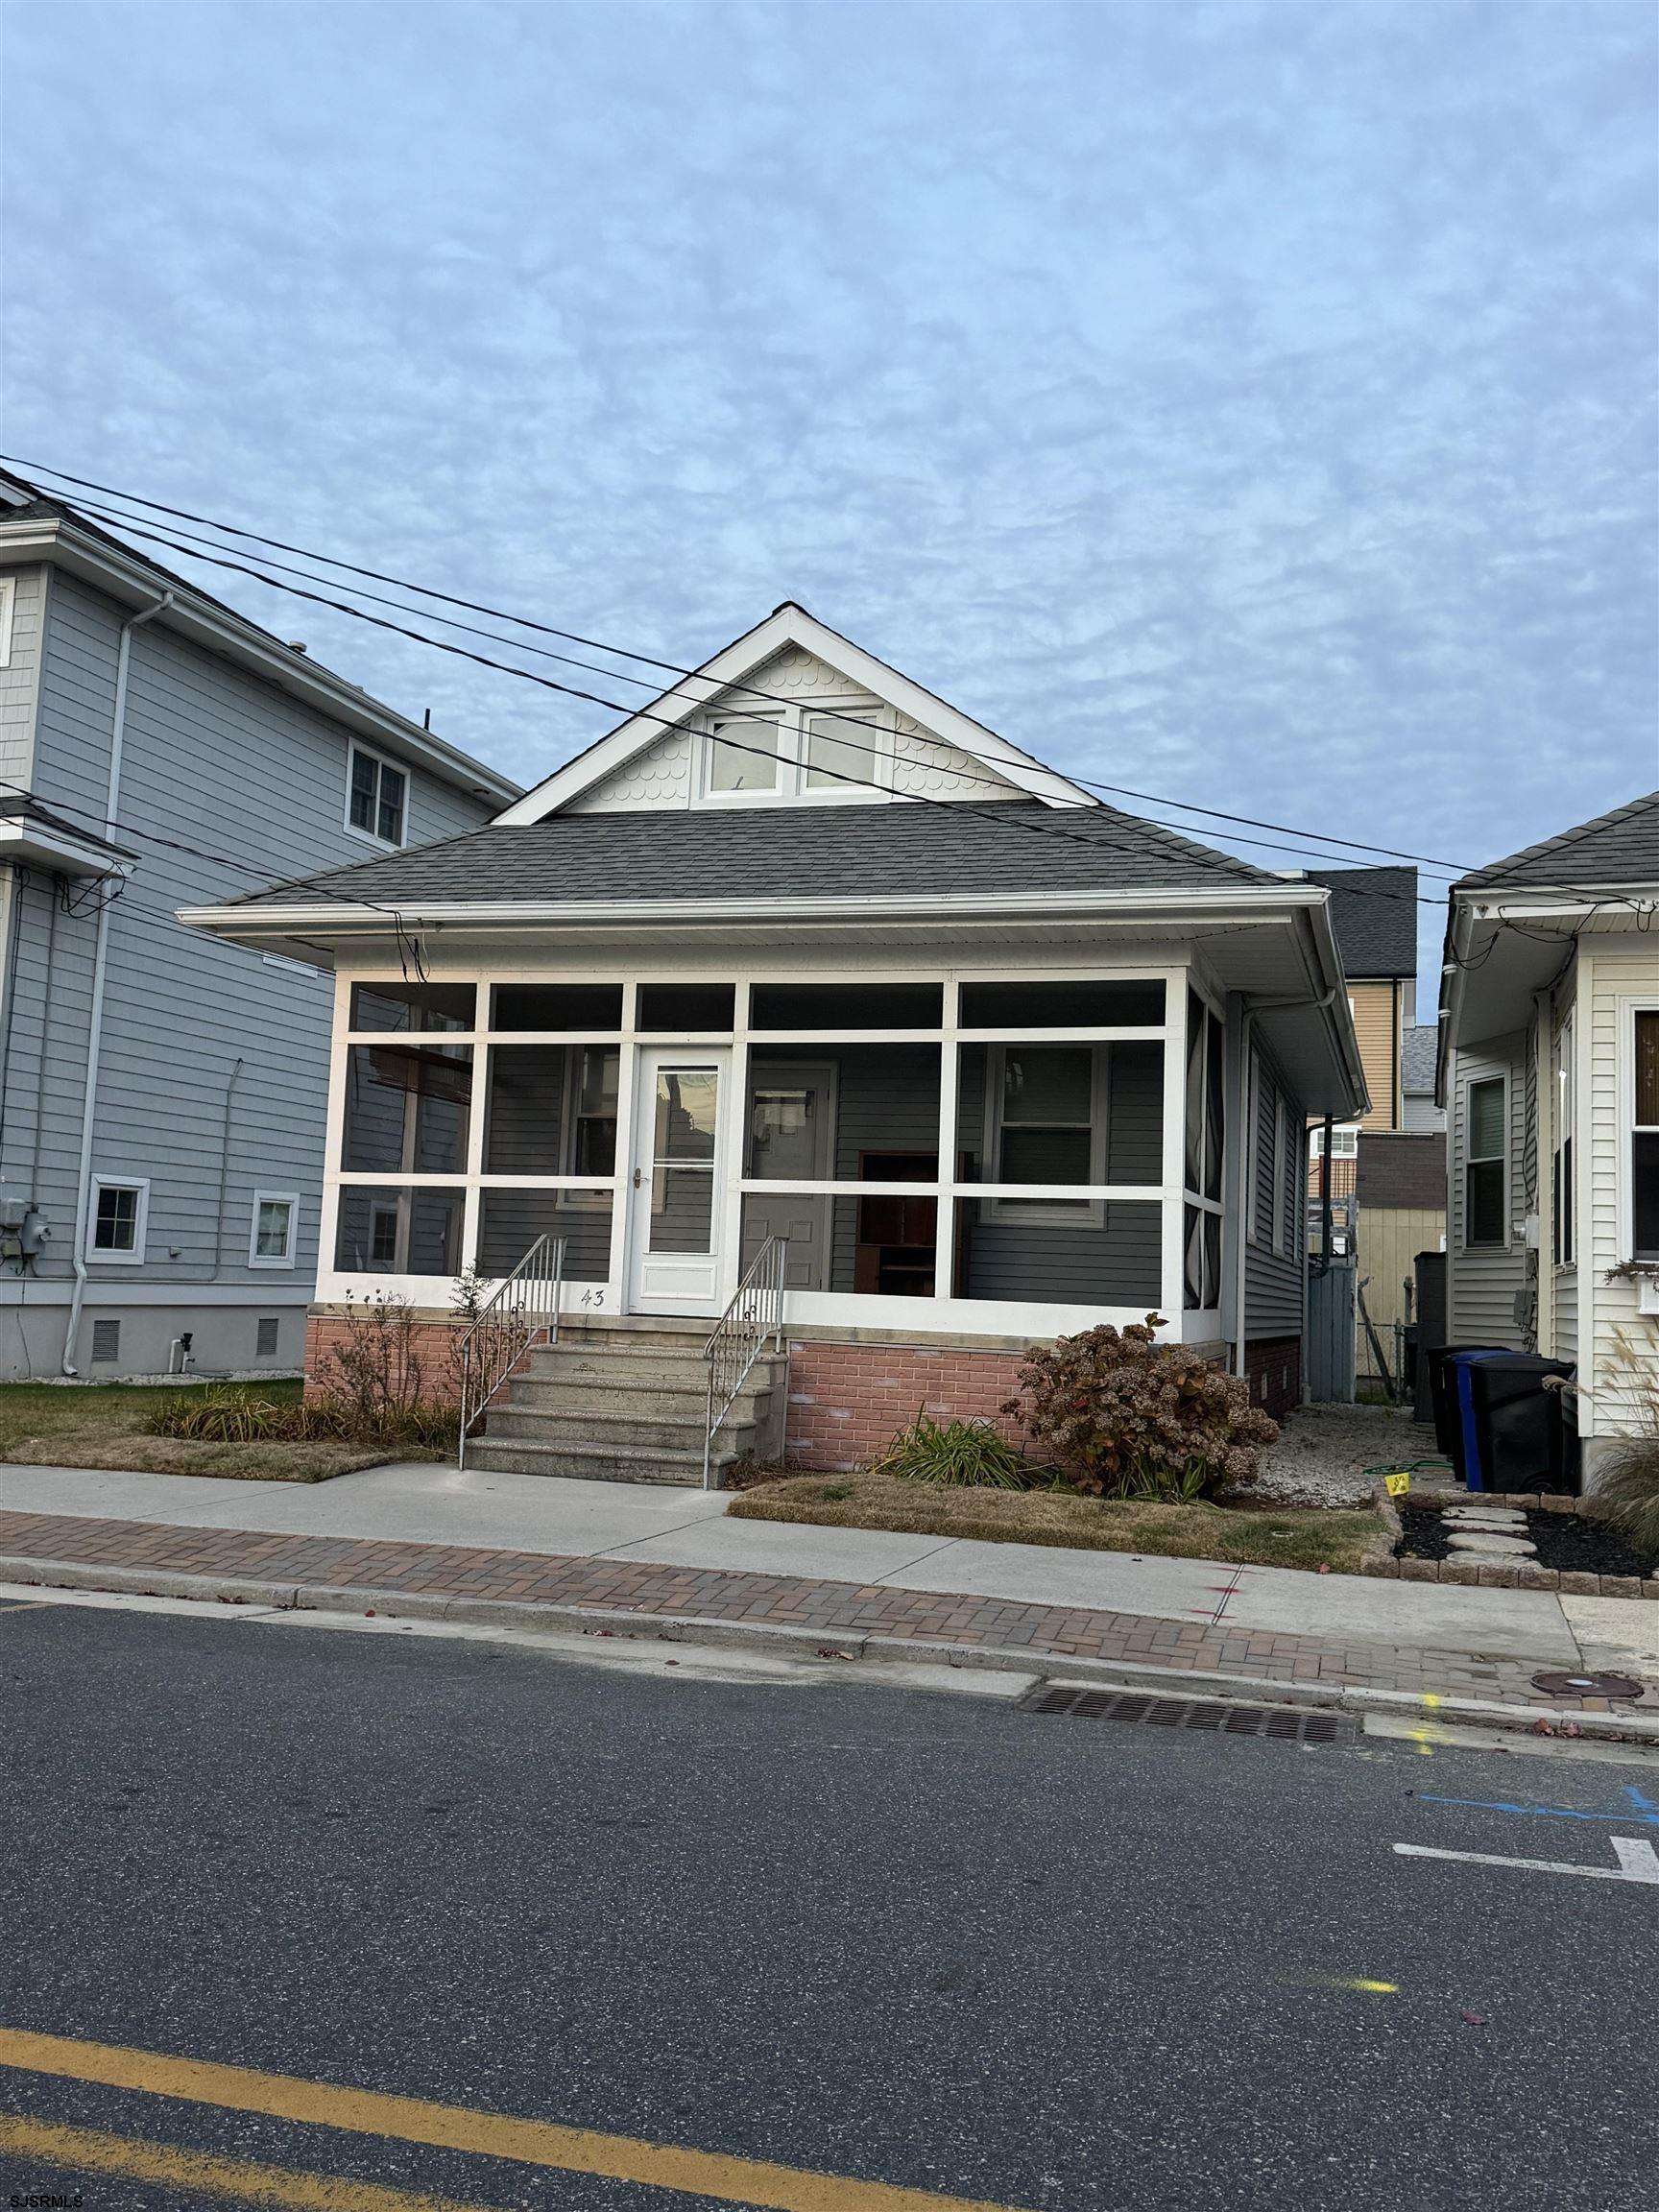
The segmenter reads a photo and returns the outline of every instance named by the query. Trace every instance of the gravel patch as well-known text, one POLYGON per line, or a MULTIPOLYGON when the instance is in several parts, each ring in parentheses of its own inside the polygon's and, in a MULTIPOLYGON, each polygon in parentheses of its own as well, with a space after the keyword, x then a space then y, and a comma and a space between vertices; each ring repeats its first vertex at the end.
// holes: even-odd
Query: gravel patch
MULTIPOLYGON (((1385 1463, 1400 1465, 1438 1457, 1431 1428, 1415 1424, 1405 1410, 1368 1406, 1309 1406, 1298 1409, 1283 1422, 1280 1441, 1261 1454, 1259 1478, 1250 1496, 1321 1506, 1347 1506, 1369 1502, 1377 1479, 1365 1472, 1385 1463)), ((1449 1469, 1419 1472, 1412 1478, 1416 1486, 1450 1486, 1453 1479, 1449 1469)))

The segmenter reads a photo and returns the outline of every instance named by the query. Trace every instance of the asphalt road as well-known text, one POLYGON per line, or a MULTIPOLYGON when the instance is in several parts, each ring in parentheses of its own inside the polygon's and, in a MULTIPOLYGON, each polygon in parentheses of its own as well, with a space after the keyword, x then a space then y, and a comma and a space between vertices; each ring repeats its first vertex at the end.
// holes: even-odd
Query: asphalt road
MULTIPOLYGON (((1378 1743, 1324 1747, 1180 1734, 830 1680, 817 1689, 622 1677, 518 1648, 48 1606, 0 1613, 0 1792, 7 1846, 0 1896, 0 2027, 208 2060, 1047 2212, 1502 2206, 1599 2212, 1659 2200, 1659 1887, 1398 1856, 1395 1842, 1615 1867, 1612 1835, 1659 1838, 1628 1791, 1659 1796, 1653 1769, 1378 1743), (1432 1803, 1433 1796, 1547 1804, 1590 1819, 1432 1803)), ((708 2200, 673 2191, 0 2066, 0 2120, 9 2115, 490 2206, 680 2212, 708 2200)), ((0 2148, 0 2194, 79 2190, 85 2206, 154 2212, 211 2201, 169 2181, 75 2171, 0 2148)))

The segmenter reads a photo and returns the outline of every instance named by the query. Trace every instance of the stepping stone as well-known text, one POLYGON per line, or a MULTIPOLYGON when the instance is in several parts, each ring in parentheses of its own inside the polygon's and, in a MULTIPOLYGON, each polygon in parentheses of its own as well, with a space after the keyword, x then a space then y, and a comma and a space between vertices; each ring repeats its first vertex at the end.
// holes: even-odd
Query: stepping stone
POLYGON ((1455 1535, 1449 1539, 1449 1548, 1455 1556, 1498 1562, 1536 1556, 1536 1546, 1525 1538, 1481 1533, 1477 1535, 1455 1535))
POLYGON ((1525 1516, 1518 1514, 1477 1513, 1448 1513, 1442 1516, 1448 1527, 1467 1528, 1484 1528, 1519 1531, 1526 1527, 1525 1516))

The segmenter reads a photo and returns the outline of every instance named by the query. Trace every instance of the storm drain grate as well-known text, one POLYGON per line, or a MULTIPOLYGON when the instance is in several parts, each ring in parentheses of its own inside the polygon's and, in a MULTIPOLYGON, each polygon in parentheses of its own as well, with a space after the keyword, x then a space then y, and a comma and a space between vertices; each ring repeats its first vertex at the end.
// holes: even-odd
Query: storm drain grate
POLYGON ((1311 1714, 1288 1708, 1171 1698, 1138 1693, 1049 1688, 1037 1691, 1022 1702, 1025 1710, 1040 1714, 1143 1724, 1154 1727, 1243 1736, 1310 1744, 1346 1743, 1355 1740, 1352 1722, 1329 1714, 1311 1714))

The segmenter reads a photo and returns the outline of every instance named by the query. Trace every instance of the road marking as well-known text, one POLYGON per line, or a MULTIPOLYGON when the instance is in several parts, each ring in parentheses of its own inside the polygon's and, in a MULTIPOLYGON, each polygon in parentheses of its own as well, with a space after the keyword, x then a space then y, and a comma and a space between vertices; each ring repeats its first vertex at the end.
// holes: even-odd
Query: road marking
POLYGON ((1518 1802, 1467 1800, 1425 1793, 1420 1796, 1421 1803, 1439 1803, 1474 1809, 1492 1810, 1517 1815, 1557 1817, 1599 1823, 1614 1819, 1624 1820, 1659 1829, 1659 1806, 1636 1787, 1627 1785, 1624 1790, 1627 1805, 1610 1810, 1589 1811, 1518 1802))
POLYGON ((170 2190, 204 2191, 247 2204, 280 2207, 286 2212, 484 2212, 482 2207, 350 2179, 220 2157, 176 2147, 22 2118, 0 2118, 0 2151, 84 2174, 108 2174, 158 2183, 170 2190))
POLYGON ((1396 1842, 1392 1848, 1398 1855, 1459 1862, 1507 1868, 1548 1872, 1561 1875, 1659 1886, 1659 1854, 1647 1839, 1616 1836, 1609 1839, 1621 1865, 1612 1869, 1575 1863, 1544 1861, 1423 1846, 1396 1842))
POLYGON ((0 2028, 0 2066, 288 2120, 661 2188, 772 2212, 1020 2212, 1017 2207, 798 2169, 737 2156, 330 2084, 245 2068, 0 2028))

